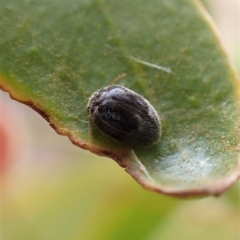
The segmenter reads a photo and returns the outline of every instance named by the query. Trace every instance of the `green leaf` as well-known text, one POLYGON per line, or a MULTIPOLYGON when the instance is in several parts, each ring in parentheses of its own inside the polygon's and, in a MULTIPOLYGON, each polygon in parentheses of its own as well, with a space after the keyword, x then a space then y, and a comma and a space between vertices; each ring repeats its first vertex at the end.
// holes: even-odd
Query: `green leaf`
POLYGON ((189 0, 179 1, 175 0, 151 1, 136 0, 132 1, 88 0, 75 1, 35 0, 24 1, 10 0, 2 0, 0 4, 0 53, 0 85, 3 90, 8 91, 13 98, 28 105, 41 114, 59 134, 68 136, 73 143, 100 155, 111 157, 145 187, 158 192, 181 197, 187 196, 218 195, 228 188, 240 175, 238 163, 239 123, 239 84, 215 33, 214 33, 208 16, 198 2, 189 0), (162 122, 162 137, 156 145, 148 148, 134 149, 112 141, 93 126, 89 126, 86 106, 89 96, 95 91, 116 81, 120 84, 137 92, 149 100, 157 110, 162 122))

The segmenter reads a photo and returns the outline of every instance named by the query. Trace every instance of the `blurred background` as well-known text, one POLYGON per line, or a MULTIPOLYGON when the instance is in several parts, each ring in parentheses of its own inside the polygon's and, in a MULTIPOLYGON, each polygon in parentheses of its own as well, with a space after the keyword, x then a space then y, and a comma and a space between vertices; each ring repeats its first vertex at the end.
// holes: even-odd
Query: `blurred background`
MULTIPOLYGON (((24 105, 10 99, 7 93, 0 92, 0 164, 1 186, 1 212, 0 239, 5 240, 104 240, 146 240, 173 239, 184 240, 188 239, 223 240, 240 240, 240 183, 235 184, 229 191, 219 198, 210 197, 197 200, 180 200, 153 193, 145 190, 111 159, 99 157, 72 145, 68 139, 57 134, 40 115, 24 105)), ((240 0, 206 0, 202 1, 212 16, 219 30, 223 42, 239 74, 240 72, 240 0)))

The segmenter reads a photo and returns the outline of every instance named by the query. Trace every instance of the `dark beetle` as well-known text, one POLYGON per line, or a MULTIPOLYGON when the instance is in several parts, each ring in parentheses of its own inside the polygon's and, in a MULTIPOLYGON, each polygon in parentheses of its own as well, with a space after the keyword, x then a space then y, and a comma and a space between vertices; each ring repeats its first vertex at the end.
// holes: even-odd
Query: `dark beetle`
POLYGON ((92 94, 87 105, 87 110, 90 117, 100 130, 112 138, 118 141, 133 147, 145 147, 150 146, 157 142, 160 136, 161 129, 160 120, 156 111, 150 103, 143 97, 131 90, 121 86, 116 85, 112 85, 99 90, 92 94))

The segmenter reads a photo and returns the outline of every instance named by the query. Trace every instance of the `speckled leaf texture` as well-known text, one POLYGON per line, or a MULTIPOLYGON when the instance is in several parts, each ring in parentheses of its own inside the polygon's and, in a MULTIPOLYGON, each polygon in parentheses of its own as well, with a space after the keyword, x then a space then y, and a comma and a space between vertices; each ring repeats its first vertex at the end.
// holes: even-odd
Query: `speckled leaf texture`
POLYGON ((96 154, 111 157, 147 189, 178 197, 190 197, 212 195, 220 195, 238 179, 240 174, 238 159, 239 128, 239 83, 222 48, 208 15, 198 1, 184 0, 154 0, 150 1, 138 0, 129 1, 105 0, 71 0, 67 1, 53 0, 0 0, 0 88, 8 92, 13 99, 28 105, 41 114, 59 134, 68 136, 73 143, 96 154), (131 89, 148 99, 156 109, 162 121, 162 135, 160 141, 151 148, 133 149, 111 140, 94 127, 90 127, 86 106, 90 95, 96 90, 109 85, 113 82, 131 89))

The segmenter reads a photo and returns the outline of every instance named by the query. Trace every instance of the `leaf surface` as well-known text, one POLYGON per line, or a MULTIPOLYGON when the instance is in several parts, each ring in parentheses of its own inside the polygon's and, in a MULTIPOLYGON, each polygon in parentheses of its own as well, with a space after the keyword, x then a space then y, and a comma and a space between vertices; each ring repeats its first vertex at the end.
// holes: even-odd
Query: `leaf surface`
POLYGON ((75 1, 39 0, 22 1, 12 0, 2 0, 0 4, 0 77, 0 85, 3 90, 8 91, 13 98, 28 105, 39 112, 59 134, 67 135, 74 144, 98 154, 113 158, 143 186, 154 191, 181 197, 189 196, 218 195, 228 188, 240 175, 238 162, 239 124, 239 84, 233 71, 205 12, 198 2, 187 0, 179 1, 175 0, 151 1, 136 0, 132 1, 88 0, 75 1), (132 149, 111 140, 94 127, 90 127, 86 106, 90 95, 95 91, 114 82, 129 88, 139 93, 151 102, 158 112, 162 123, 162 135, 160 141, 152 147, 140 149, 132 149))

